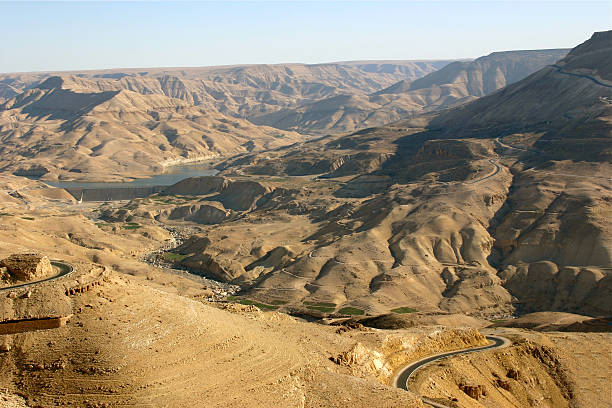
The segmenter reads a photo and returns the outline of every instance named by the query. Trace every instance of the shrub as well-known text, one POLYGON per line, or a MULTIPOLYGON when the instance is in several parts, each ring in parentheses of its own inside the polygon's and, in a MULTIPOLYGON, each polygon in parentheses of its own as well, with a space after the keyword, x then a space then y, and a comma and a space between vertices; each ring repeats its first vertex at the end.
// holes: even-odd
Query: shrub
POLYGON ((365 314, 364 310, 358 308, 350 307, 344 307, 339 310, 338 313, 342 314, 353 315, 363 315, 365 314))
POLYGON ((189 256, 189 255, 180 254, 171 252, 166 252, 163 254, 163 258, 168 261, 173 262, 179 262, 183 260, 189 256))

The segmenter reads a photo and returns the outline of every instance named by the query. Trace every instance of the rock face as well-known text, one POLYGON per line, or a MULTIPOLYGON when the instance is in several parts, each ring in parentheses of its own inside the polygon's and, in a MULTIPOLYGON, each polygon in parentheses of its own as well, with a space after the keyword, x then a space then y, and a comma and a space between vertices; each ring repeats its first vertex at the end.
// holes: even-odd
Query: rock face
MULTIPOLYGON (((27 319, 4 322, 0 323, 0 335, 5 335, 21 333, 33 331, 50 329, 64 327, 71 316, 61 316, 59 317, 48 317, 32 319, 27 319)), ((0 351, 3 351, 1 347, 0 346, 0 351)))
POLYGON ((219 192, 223 189, 226 188, 228 184, 228 180, 222 177, 214 176, 204 176, 200 177, 193 177, 185 179, 165 189, 163 193, 165 195, 187 194, 192 195, 205 195, 219 192))
POLYGON ((0 283, 10 280, 10 276, 7 268, 5 267, 0 267, 0 283))
POLYGON ((590 40, 575 48, 563 60, 544 68, 524 79, 508 86, 498 92, 481 98, 476 101, 442 113, 429 123, 429 128, 441 132, 448 138, 456 138, 466 136, 498 137, 506 134, 533 132, 543 133, 533 146, 538 149, 540 156, 548 155, 552 158, 592 161, 610 160, 612 153, 610 139, 612 135, 609 124, 609 117, 612 111, 610 100, 612 93, 612 70, 610 60, 612 53, 612 30, 594 34, 590 40))
POLYGON ((222 206, 217 206, 205 204, 193 205, 178 207, 171 211, 172 212, 168 215, 168 219, 183 219, 200 224, 217 224, 227 219, 231 215, 231 211, 220 208, 222 206))
POLYGON ((14 254, 0 261, 0 266, 5 267, 13 280, 22 281, 29 281, 42 278, 53 274, 53 269, 48 257, 37 254, 14 254))
POLYGON ((484 395, 486 395, 486 391, 482 385, 470 385, 462 384, 458 387, 469 396, 474 399, 478 400, 479 399, 484 395))

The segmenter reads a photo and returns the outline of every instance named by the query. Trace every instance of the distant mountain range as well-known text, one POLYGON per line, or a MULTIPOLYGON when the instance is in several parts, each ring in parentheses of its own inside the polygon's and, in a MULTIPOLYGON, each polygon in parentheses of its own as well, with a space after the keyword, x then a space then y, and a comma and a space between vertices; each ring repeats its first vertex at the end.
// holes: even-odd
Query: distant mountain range
POLYGON ((382 125, 411 115, 445 108, 474 100, 522 79, 547 65, 553 64, 565 56, 569 50, 565 49, 517 51, 498 52, 470 61, 461 61, 453 62, 440 69, 415 80, 402 80, 382 90, 369 94, 345 94, 331 97, 298 107, 252 117, 250 120, 255 123, 303 133, 335 133, 352 131, 363 128, 382 125))
POLYGON ((159 94, 142 94, 128 90, 93 91, 78 85, 91 85, 84 80, 66 82, 62 77, 50 77, 42 83, 19 94, 0 106, 0 169, 18 175, 42 177, 46 179, 73 179, 122 180, 127 177, 140 177, 163 171, 165 165, 204 159, 261 149, 266 149, 293 143, 302 139, 299 134, 251 124, 245 120, 226 116, 213 110, 209 111, 184 101, 159 94))
POLYGON ((0 169, 22 175, 77 179, 91 177, 120 180, 124 176, 136 177, 160 171, 164 164, 228 155, 291 144, 302 139, 298 134, 252 124, 247 119, 253 115, 280 110, 342 93, 363 94, 374 92, 403 79, 415 79, 446 65, 449 61, 370 61, 311 65, 295 64, 137 70, 113 70, 59 73, 0 74, 0 139, 2 143, 0 169))
POLYGON ((156 94, 178 99, 211 112, 248 120, 257 125, 264 125, 305 134, 340 133, 383 124, 425 111, 435 110, 470 101, 494 91, 562 58, 568 50, 513 51, 496 53, 470 61, 353 61, 310 65, 300 64, 257 65, 187 68, 123 69, 95 71, 48 73, 0 74, 0 102, 6 101, 54 76, 61 77, 66 86, 78 91, 95 92, 126 90, 146 95, 156 94))
POLYGON ((50 76, 59 76, 89 90, 103 91, 123 89, 145 94, 155 93, 183 100, 190 104, 200 106, 233 116, 244 117, 296 106, 343 93, 369 93, 377 91, 401 80, 414 80, 439 69, 453 61, 444 60, 440 61, 375 61, 332 63, 311 65, 303 64, 253 65, 187 68, 120 69, 95 71, 0 74, 0 97, 6 101, 27 89, 40 83, 50 76))
POLYGON ((503 51, 470 61, 358 61, 311 65, 291 64, 190 68, 129 69, 57 73, 0 74, 0 139, 2 143, 0 169, 23 175, 76 179, 103 174, 104 178, 119 179, 125 175, 140 176, 157 172, 164 163, 175 163, 209 157, 225 156, 291 144, 303 139, 299 134, 340 133, 383 124, 414 115, 464 103, 495 91, 561 59, 568 50, 503 51))
POLYGON ((612 31, 594 33, 592 38, 572 50, 564 59, 543 68, 519 82, 508 86, 500 91, 439 115, 429 125, 430 129, 436 131, 442 130, 446 135, 454 137, 503 135, 521 133, 539 135, 533 147, 557 159, 590 160, 612 160, 612 152, 610 126, 612 114, 612 31))

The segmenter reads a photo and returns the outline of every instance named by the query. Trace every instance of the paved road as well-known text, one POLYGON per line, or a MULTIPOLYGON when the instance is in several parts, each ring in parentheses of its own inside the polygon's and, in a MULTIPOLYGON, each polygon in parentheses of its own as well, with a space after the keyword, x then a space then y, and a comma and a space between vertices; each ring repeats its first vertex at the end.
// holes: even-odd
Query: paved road
POLYGON ((65 276, 69 275, 74 272, 74 268, 72 265, 62 261, 56 260, 52 260, 51 263, 53 266, 59 269, 59 274, 40 280, 6 287, 0 287, 0 292, 5 291, 21 288, 32 286, 41 283, 55 280, 65 276))
MULTIPOLYGON (((458 355, 505 347, 511 344, 510 340, 499 336, 485 336, 491 343, 485 346, 465 349, 443 353, 431 356, 410 364, 401 369, 396 376, 394 381, 394 385, 399 388, 409 391, 407 382, 415 372, 427 365, 442 359, 458 355)), ((425 398, 421 398, 423 402, 431 406, 439 408, 447 408, 447 406, 425 398)))
POLYGON ((554 67, 559 73, 567 75, 572 76, 588 79, 592 81, 598 85, 610 88, 612 88, 612 85, 601 82, 600 80, 592 76, 584 74, 572 73, 573 72, 564 71, 559 65, 553 64, 552 67, 554 67))
POLYGON ((535 153, 539 153, 539 151, 532 149, 525 148, 512 145, 510 145, 502 141, 501 141, 499 137, 498 136, 495 140, 499 145, 506 148, 511 149, 522 151, 535 153))
POLYGON ((496 175, 501 171, 501 167, 496 160, 492 159, 487 160, 495 167, 493 171, 487 175, 482 177, 479 179, 470 181, 465 184, 476 184, 495 176, 496 175))

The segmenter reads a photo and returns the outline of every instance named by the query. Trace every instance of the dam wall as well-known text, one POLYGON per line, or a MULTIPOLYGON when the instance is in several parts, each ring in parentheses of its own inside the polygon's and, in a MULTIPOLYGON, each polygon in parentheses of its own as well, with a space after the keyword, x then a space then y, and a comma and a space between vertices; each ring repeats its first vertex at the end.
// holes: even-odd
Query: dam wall
POLYGON ((141 198, 150 196, 150 195, 164 191, 169 186, 143 186, 139 187, 130 187, 88 188, 65 188, 77 201, 82 197, 84 202, 101 201, 130 200, 136 198, 141 198))

